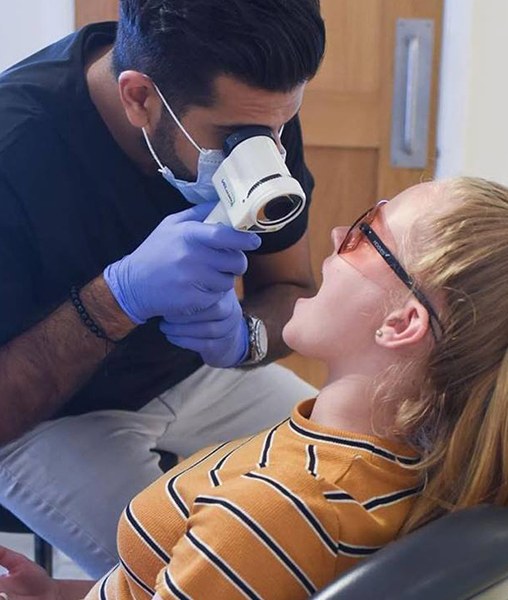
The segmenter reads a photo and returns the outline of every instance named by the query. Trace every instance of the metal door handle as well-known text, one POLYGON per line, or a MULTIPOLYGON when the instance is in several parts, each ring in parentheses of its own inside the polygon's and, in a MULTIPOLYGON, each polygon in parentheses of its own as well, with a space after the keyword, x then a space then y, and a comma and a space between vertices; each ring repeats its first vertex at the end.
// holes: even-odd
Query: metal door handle
POLYGON ((416 126, 418 94, 419 62, 420 43, 417 37, 413 36, 406 39, 407 53, 407 63, 405 101, 404 117, 403 145, 406 152, 411 155, 414 153, 416 145, 416 126))
POLYGON ((392 114, 391 157, 393 166, 405 168, 422 168, 426 166, 427 158, 430 106, 430 94, 432 78, 432 64, 434 24, 432 20, 420 19, 399 19, 397 25, 397 33, 395 63, 395 75, 392 114))

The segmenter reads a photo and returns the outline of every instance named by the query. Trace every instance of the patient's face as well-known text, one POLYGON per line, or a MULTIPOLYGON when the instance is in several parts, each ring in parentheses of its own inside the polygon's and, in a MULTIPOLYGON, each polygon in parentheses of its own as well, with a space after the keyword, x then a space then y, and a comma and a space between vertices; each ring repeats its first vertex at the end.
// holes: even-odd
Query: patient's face
MULTIPOLYGON (((350 227, 337 227, 331 231, 333 250, 322 266, 323 282, 316 296, 298 300, 292 317, 284 329, 283 336, 289 346, 304 356, 309 356, 335 364, 345 358, 349 360, 355 356, 364 356, 375 345, 375 334, 387 313, 390 300, 405 293, 407 289, 391 270, 371 244, 363 238, 356 251, 339 256, 336 252, 350 227)), ((405 190, 380 209, 380 217, 373 222, 372 228, 400 261, 404 264, 403 247, 410 242, 410 232, 417 227, 422 216, 442 208, 445 201, 442 184, 426 183, 405 190)))

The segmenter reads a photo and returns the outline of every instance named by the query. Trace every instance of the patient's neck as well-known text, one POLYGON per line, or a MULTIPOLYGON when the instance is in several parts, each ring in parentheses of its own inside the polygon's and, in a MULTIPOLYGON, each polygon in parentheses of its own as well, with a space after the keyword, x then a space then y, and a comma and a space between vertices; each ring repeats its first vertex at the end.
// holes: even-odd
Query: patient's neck
POLYGON ((371 383, 364 375, 352 374, 327 384, 319 393, 310 418, 317 423, 339 429, 358 433, 373 434, 372 421, 371 383))
MULTIPOLYGON (((383 437, 391 440, 390 430, 394 417, 393 408, 383 407, 374 407, 374 389, 373 378, 362 374, 350 373, 336 380, 328 382, 319 393, 310 417, 312 421, 330 427, 350 432, 383 437)), ((394 402, 389 405, 393 407, 398 404, 394 402)))

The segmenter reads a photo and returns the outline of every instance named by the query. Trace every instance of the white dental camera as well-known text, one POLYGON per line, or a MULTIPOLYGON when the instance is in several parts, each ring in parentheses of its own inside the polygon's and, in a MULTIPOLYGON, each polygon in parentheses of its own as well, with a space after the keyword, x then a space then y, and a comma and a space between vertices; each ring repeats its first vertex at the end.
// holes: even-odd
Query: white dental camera
POLYGON ((204 222, 211 223, 224 223, 240 230, 250 230, 259 233, 277 231, 295 219, 305 207, 306 196, 299 182, 291 176, 270 129, 262 126, 248 126, 240 129, 227 137, 224 143, 226 157, 212 178, 212 182, 219 195, 219 202, 204 222))

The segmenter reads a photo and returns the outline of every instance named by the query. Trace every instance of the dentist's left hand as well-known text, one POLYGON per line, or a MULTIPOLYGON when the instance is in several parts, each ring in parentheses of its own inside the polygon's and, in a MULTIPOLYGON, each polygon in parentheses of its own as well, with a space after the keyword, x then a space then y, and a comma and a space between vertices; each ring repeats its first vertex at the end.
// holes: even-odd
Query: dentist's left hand
POLYGON ((235 367, 245 359, 248 349, 248 329, 235 290, 231 289, 214 305, 189 318, 183 317, 169 321, 163 319, 160 325, 161 329, 168 341, 176 345, 199 353, 207 365, 214 367, 235 367))

